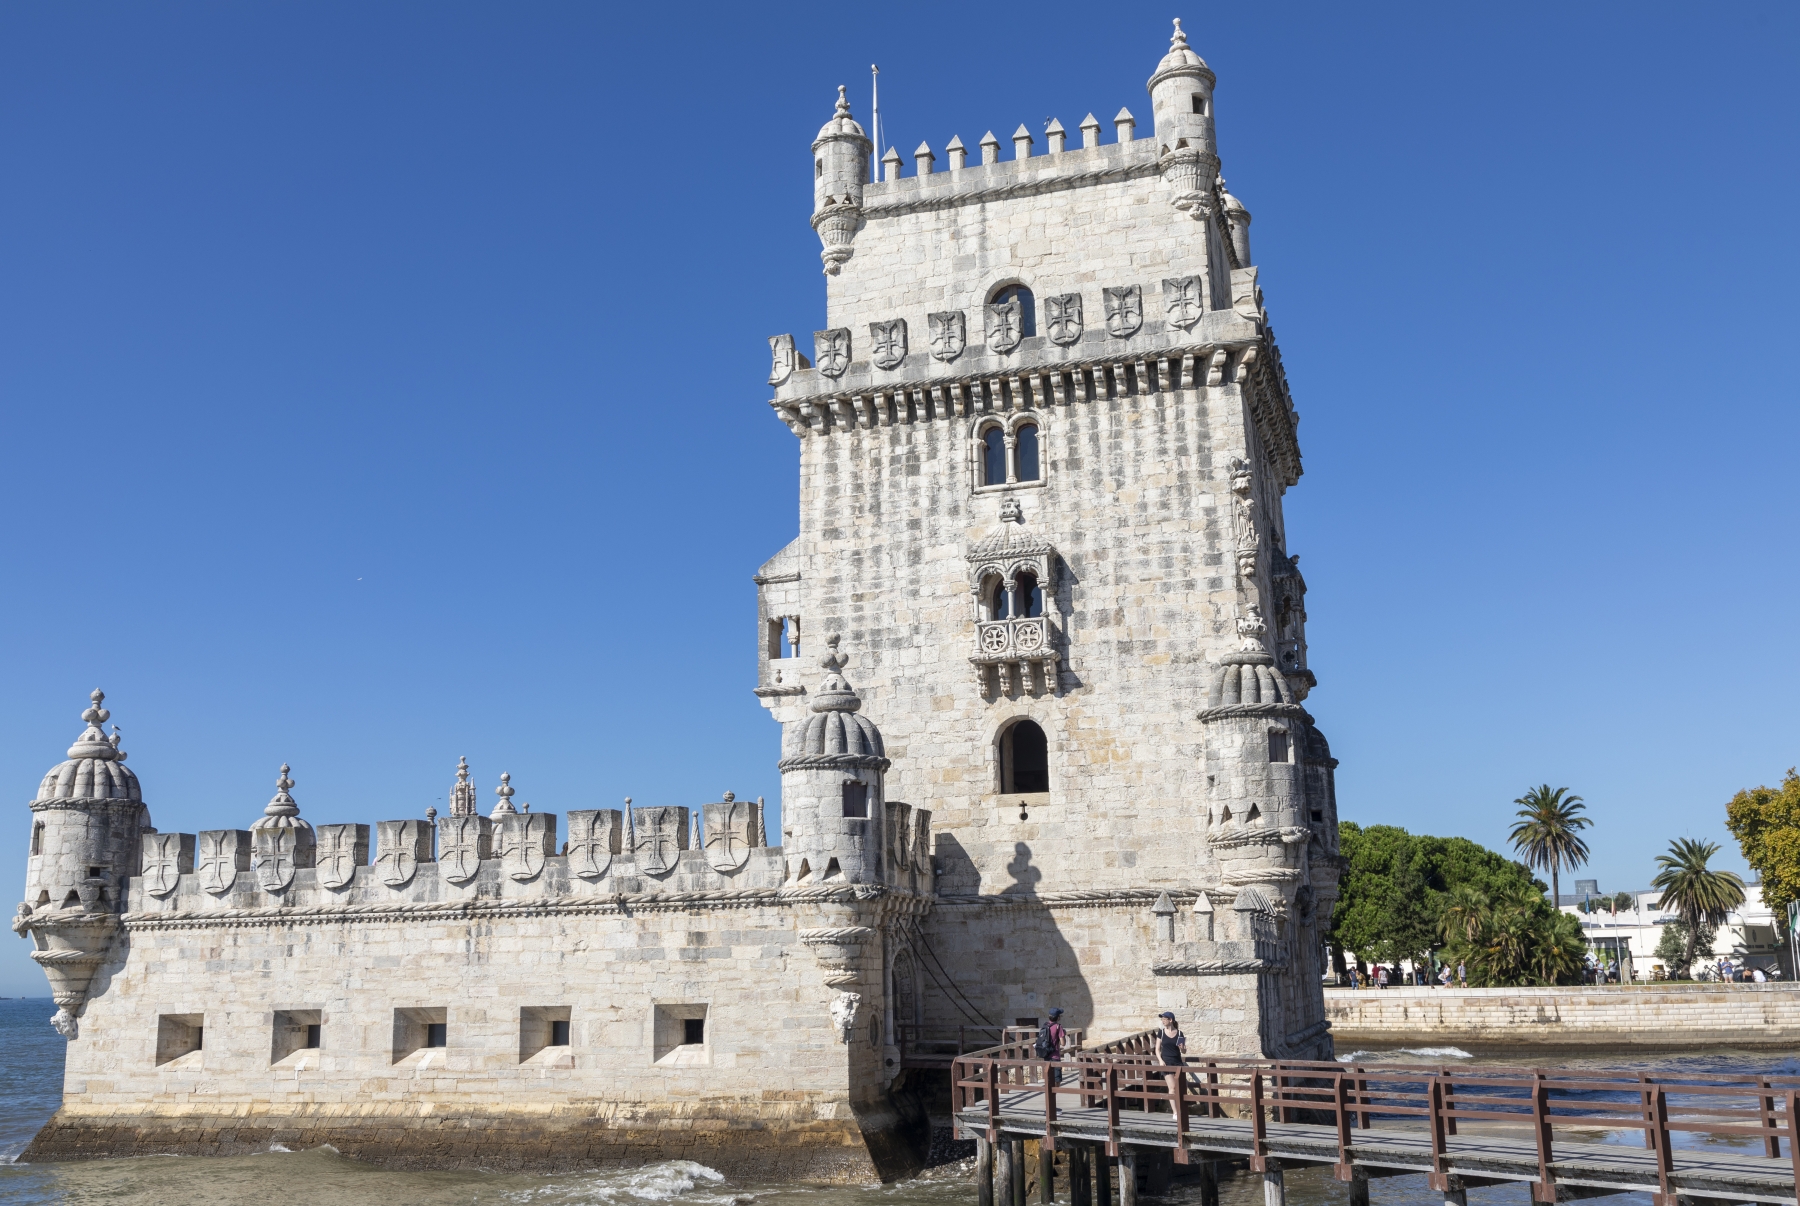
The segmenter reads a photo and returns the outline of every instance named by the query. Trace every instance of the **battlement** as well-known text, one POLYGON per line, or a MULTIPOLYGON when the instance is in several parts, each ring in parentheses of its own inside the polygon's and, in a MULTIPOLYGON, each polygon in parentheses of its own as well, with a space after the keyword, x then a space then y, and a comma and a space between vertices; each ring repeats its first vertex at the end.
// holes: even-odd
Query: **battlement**
MULTIPOLYGON (((897 152, 890 151, 881 182, 865 185, 862 191, 863 219, 874 220, 917 210, 975 204, 1013 197, 1038 196, 1083 186, 1157 177, 1160 173, 1158 149, 1153 138, 1131 138, 1132 121, 1120 120, 1118 142, 1100 144, 1098 123, 1093 124, 1094 141, 1087 146, 1062 149, 1060 127, 1047 153, 1032 154, 1033 139, 1022 127, 1015 133, 1013 158, 999 159, 999 144, 989 132, 981 147, 994 157, 963 164, 960 138, 952 138, 947 167, 936 168, 935 154, 923 143, 914 154, 915 165, 911 175, 902 175, 902 162, 897 152)), ((1121 120, 1131 115, 1121 109, 1121 120)))

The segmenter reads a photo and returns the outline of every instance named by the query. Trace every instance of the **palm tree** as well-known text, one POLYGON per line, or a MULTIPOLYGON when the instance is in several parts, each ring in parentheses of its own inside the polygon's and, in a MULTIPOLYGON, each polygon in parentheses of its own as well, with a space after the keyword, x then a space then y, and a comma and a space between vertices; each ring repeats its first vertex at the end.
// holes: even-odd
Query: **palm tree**
POLYGON ((1690 968, 1697 955, 1698 940, 1702 926, 1715 928, 1726 920, 1728 912, 1745 902, 1744 882, 1733 872, 1709 870, 1707 861, 1720 849, 1719 844, 1684 838, 1671 841, 1669 853, 1658 857, 1659 872, 1651 884, 1662 893, 1662 907, 1679 913, 1688 930, 1683 968, 1690 968))
POLYGON ((1440 929, 1447 942, 1454 945, 1472 943, 1477 940, 1489 915, 1491 903, 1486 895, 1471 884, 1459 883, 1452 886, 1445 898, 1440 917, 1440 929))
POLYGON ((1520 808, 1517 814, 1521 819, 1511 829, 1510 840, 1529 866, 1550 871, 1552 878, 1552 907, 1560 906, 1559 870, 1565 866, 1574 869, 1587 861, 1590 849, 1576 834, 1593 822, 1580 814, 1586 809, 1581 797, 1569 794, 1567 788, 1551 788, 1546 783, 1514 801, 1520 808))

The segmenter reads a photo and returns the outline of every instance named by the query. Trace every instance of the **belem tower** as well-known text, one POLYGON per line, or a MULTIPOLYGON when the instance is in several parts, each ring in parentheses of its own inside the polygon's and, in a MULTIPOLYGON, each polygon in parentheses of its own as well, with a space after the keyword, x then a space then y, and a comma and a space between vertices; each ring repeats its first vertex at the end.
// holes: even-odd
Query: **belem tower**
POLYGON ((872 161, 872 144, 842 95, 806 156, 827 289, 823 330, 772 337, 771 410, 800 443, 800 534, 757 572, 756 695, 782 727, 780 832, 767 831, 762 801, 544 811, 459 769, 445 815, 327 824, 284 765, 272 801, 200 834, 160 833, 98 690, 73 745, 36 791, 25 893, 13 924, 48 977, 68 1049, 63 1104, 23 1159, 242 1152, 329 1142, 347 1156, 401 1166, 553 1168, 684 1157, 748 1175, 862 1181, 907 1172, 945 1076, 918 1053, 995 1026, 1035 1025, 1053 1005, 1092 1039, 1144 1031, 1164 1007, 1178 1013, 1193 1052, 1329 1059, 1321 942, 1338 890, 1333 758, 1310 716, 1303 580, 1286 545, 1282 497, 1301 475, 1296 418, 1250 252, 1250 213, 1225 189, 1214 135, 1214 75, 1177 27, 1148 81, 1150 113, 1014 131, 1008 156, 994 134, 872 161))

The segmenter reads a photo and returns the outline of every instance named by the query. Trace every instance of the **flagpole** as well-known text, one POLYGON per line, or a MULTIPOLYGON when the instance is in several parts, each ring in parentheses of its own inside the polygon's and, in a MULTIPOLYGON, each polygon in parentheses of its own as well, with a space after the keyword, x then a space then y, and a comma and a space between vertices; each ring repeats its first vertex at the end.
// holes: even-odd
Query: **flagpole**
POLYGON ((873 148, 872 171, 872 182, 880 182, 880 167, 881 141, 879 119, 878 83, 879 69, 877 65, 871 63, 872 83, 872 101, 871 124, 873 148))

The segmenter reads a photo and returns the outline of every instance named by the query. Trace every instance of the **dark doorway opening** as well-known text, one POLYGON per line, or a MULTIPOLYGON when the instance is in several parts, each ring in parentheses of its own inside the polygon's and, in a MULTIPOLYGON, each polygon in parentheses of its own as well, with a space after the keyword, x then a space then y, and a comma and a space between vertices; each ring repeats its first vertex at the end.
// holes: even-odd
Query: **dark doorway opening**
POLYGON ((1029 720, 1021 720, 1007 729, 1001 739, 1002 793, 1043 793, 1049 790, 1047 737, 1040 726, 1029 720))

